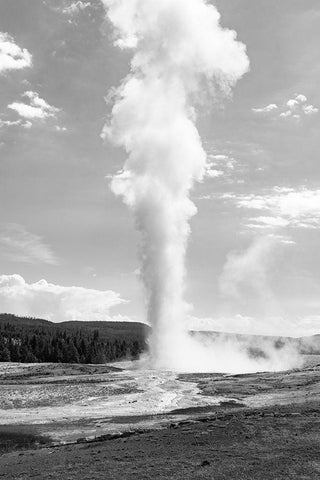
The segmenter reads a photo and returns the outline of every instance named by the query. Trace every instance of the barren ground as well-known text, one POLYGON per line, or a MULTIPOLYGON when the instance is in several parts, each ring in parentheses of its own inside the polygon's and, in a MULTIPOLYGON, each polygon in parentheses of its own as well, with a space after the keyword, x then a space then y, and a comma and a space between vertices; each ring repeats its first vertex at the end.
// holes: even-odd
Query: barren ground
POLYGON ((46 479, 86 480, 103 479, 208 479, 213 480, 320 479, 320 358, 313 356, 306 360, 306 368, 288 372, 240 375, 192 374, 177 376, 169 372, 137 371, 125 363, 114 366, 26 365, 1 364, 0 375, 0 477, 7 480, 46 479))

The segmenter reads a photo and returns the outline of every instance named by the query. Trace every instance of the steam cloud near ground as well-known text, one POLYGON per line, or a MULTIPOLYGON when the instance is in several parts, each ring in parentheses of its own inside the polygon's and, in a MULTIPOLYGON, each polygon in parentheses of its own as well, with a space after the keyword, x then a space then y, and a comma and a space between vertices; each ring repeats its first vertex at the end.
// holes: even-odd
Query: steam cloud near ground
POLYGON ((287 351, 270 352, 264 362, 250 359, 237 344, 202 341, 190 337, 186 329, 187 305, 184 299, 185 271, 185 256, 190 230, 189 222, 197 209, 188 196, 195 183, 203 179, 207 160, 196 125, 197 114, 206 99, 207 105, 213 105, 230 94, 235 84, 249 70, 249 62, 244 45, 236 40, 236 32, 221 27, 218 10, 204 0, 120 0, 103 0, 108 18, 113 27, 115 46, 132 51, 130 71, 118 88, 111 92, 114 102, 110 117, 103 130, 102 136, 125 149, 127 156, 123 169, 113 177, 111 188, 115 194, 121 196, 133 213, 141 237, 140 250, 141 276, 145 288, 147 304, 147 322, 153 327, 150 342, 151 360, 156 367, 188 371, 247 371, 289 367, 287 351))

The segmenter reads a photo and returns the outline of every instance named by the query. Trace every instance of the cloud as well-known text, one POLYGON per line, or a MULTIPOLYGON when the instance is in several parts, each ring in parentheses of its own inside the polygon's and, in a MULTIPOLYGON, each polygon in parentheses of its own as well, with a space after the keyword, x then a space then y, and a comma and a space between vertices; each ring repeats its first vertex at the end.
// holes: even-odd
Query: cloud
POLYGON ((0 275, 0 311, 29 316, 44 318, 55 322, 73 320, 93 321, 108 320, 120 321, 129 319, 120 315, 110 316, 110 309, 116 306, 126 303, 127 301, 121 298, 119 294, 111 290, 103 291, 73 286, 68 287, 49 283, 45 280, 41 280, 35 283, 27 283, 22 276, 15 274, 13 275, 0 275))
POLYGON ((305 115, 309 116, 318 113, 319 109, 311 104, 307 104, 307 97, 302 94, 295 94, 294 98, 292 98, 287 101, 280 107, 275 104, 266 105, 268 106, 261 108, 252 108, 252 111, 257 114, 264 114, 266 115, 275 114, 281 118, 285 119, 291 118, 299 121, 301 117, 305 115))
POLYGON ((16 126, 21 125, 21 120, 12 121, 10 120, 4 120, 0 119, 0 128, 7 127, 16 126))
POLYGON ((284 117, 283 118, 291 116, 292 114, 291 110, 287 110, 287 111, 281 113, 280 116, 280 117, 284 117))
POLYGON ((307 101, 307 97, 305 95, 301 94, 296 94, 295 102, 302 103, 308 102, 307 101))
POLYGON ((67 130, 68 129, 64 126, 60 127, 62 126, 56 125, 55 128, 56 131, 61 132, 66 132, 67 130))
POLYGON ((305 336, 319 334, 320 316, 299 316, 295 318, 278 315, 263 317, 238 314, 231 315, 223 315, 212 318, 210 317, 205 318, 189 317, 188 322, 188 328, 192 330, 212 331, 255 335, 294 336, 292 337, 305 336))
POLYGON ((220 168, 218 169, 230 170, 234 170, 236 162, 234 158, 224 154, 209 154, 208 157, 208 164, 220 168))
POLYGON ((251 221, 256 222, 257 226, 264 227, 284 227, 288 226, 290 222, 287 220, 281 217, 264 216, 261 216, 250 219, 251 221))
POLYGON ((209 153, 208 155, 204 173, 204 178, 217 178, 223 176, 227 178, 230 174, 230 170, 234 170, 235 160, 227 155, 223 154, 215 154, 209 153))
POLYGON ((8 105, 8 108, 14 110, 22 117, 30 120, 33 119, 38 119, 43 120, 49 117, 55 117, 56 113, 59 112, 59 109, 55 107, 50 105, 43 99, 39 97, 38 93, 31 91, 26 91, 23 96, 29 98, 29 104, 24 103, 20 102, 14 102, 8 105))
POLYGON ((32 66, 32 56, 27 49, 19 47, 14 41, 13 37, 12 37, 7 33, 0 32, 0 74, 5 73, 11 70, 17 70, 32 66))
POLYGON ((57 258, 49 245, 44 242, 41 236, 28 232, 23 225, 13 223, 7 224, 0 224, 0 258, 2 257, 14 262, 35 263, 42 263, 52 265, 56 265, 59 263, 57 258))
POLYGON ((274 187, 269 193, 261 194, 225 194, 222 196, 225 200, 234 202, 238 208, 247 209, 265 213, 250 218, 250 227, 294 227, 314 229, 320 228, 320 189, 308 189, 304 186, 297 189, 280 187, 274 187))
POLYGON ((215 165, 214 163, 207 162, 205 169, 205 174, 204 172, 205 177, 210 178, 216 178, 221 176, 225 173, 221 170, 219 170, 215 168, 214 169, 215 165))
POLYGON ((303 111, 306 115, 310 115, 315 114, 319 112, 319 109, 310 104, 302 107, 303 111))
POLYGON ((279 108, 278 107, 276 104, 270 104, 265 107, 261 108, 252 108, 252 111, 256 113, 268 113, 273 111, 279 108))
POLYGON ((74 15, 84 10, 88 7, 92 5, 91 4, 90 2, 84 2, 80 0, 79 0, 75 2, 72 2, 69 6, 62 9, 62 13, 70 15, 74 15))
POLYGON ((4 120, 0 119, 0 129, 3 128, 8 127, 6 128, 11 127, 20 126, 26 129, 30 128, 32 125, 33 124, 29 121, 22 121, 21 119, 17 120, 4 120))

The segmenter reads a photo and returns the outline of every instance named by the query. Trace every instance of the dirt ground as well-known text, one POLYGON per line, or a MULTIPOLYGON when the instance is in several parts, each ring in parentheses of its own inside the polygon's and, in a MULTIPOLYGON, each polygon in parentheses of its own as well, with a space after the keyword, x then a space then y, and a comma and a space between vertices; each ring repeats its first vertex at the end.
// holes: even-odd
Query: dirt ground
POLYGON ((158 429, 148 430, 134 427, 134 419, 131 415, 131 429, 119 435, 103 435, 92 441, 79 440, 77 444, 50 446, 50 439, 39 436, 36 425, 5 425, 0 428, 0 437, 2 444, 15 445, 13 449, 9 448, 0 455, 0 479, 11 480, 41 479, 86 480, 125 480, 162 479, 259 480, 320 480, 320 365, 314 362, 309 367, 291 372, 223 376, 207 375, 183 375, 183 381, 198 382, 201 395, 233 395, 235 400, 205 407, 194 407, 171 412, 170 421, 158 429))
POLYGON ((212 418, 202 417, 199 421, 177 425, 161 430, 135 434, 130 437, 98 442, 8 453, 0 457, 0 477, 9 480, 41 479, 88 480, 100 479, 109 480, 164 479, 257 480, 320 479, 320 404, 299 405, 265 409, 246 409, 242 411, 222 412, 212 418))

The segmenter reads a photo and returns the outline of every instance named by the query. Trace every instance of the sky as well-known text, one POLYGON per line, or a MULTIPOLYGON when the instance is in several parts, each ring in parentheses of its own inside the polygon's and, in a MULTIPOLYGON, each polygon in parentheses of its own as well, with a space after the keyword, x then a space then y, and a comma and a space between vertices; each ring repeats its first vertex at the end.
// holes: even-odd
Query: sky
MULTIPOLYGON (((126 155, 102 138, 101 133, 111 109, 108 94, 129 71, 130 54, 113 46, 112 31, 100 1, 0 0, 0 311, 43 317, 54 321, 71 320, 124 320, 145 321, 145 302, 139 276, 137 253, 138 236, 131 213, 110 188, 111 177, 122 168, 126 155)), ((320 92, 319 31, 320 7, 318 0, 227 0, 214 0, 214 4, 220 12, 222 26, 236 30, 239 40, 246 44, 251 69, 237 84, 230 98, 202 105, 197 124, 208 159, 205 179, 191 193, 199 213, 191 219, 192 232, 187 255, 186 299, 190 306, 189 327, 236 332, 288 335, 306 335, 320 332, 320 165, 319 160, 320 92)))

